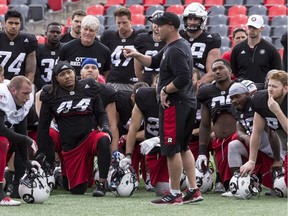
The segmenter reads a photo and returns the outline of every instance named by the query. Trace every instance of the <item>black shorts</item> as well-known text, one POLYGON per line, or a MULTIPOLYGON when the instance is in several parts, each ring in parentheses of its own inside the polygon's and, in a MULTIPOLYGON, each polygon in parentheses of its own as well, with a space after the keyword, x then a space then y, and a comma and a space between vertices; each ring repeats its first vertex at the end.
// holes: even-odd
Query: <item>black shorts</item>
POLYGON ((180 102, 176 102, 176 103, 172 105, 171 104, 169 108, 163 109, 160 104, 159 111, 159 130, 161 146, 161 154, 167 156, 171 156, 176 153, 189 150, 188 145, 191 136, 195 121, 196 115, 196 109, 188 106, 180 102))

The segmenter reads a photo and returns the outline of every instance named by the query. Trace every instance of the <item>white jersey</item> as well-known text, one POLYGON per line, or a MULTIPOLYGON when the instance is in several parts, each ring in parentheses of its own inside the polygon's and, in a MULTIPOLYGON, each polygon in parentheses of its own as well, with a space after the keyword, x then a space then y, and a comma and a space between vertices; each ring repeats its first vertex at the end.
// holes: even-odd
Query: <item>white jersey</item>
POLYGON ((15 124, 19 124, 27 115, 30 109, 34 102, 34 97, 33 93, 30 94, 30 98, 24 105, 24 106, 19 109, 17 109, 16 105, 12 96, 9 90, 8 91, 7 83, 0 83, 0 110, 6 113, 4 120, 4 121, 9 123, 13 126, 15 124))

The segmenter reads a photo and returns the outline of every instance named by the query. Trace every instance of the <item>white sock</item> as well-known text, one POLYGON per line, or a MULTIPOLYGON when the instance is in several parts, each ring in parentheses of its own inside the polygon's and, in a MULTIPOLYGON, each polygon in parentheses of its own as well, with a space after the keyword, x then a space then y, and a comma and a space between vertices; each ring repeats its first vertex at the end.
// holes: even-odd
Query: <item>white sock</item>
POLYGON ((174 196, 176 196, 176 195, 181 193, 180 190, 176 190, 170 189, 170 193, 174 196))

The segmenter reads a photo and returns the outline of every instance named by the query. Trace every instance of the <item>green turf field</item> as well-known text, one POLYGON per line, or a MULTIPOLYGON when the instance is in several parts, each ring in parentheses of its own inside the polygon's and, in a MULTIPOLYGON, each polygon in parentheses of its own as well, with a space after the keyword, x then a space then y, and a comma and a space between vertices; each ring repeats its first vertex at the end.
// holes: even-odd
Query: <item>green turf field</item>
POLYGON ((152 215, 179 216, 188 216, 192 215, 197 216, 239 216, 256 216, 260 215, 267 216, 288 216, 288 206, 287 199, 284 198, 264 196, 265 188, 258 199, 248 200, 240 200, 232 198, 222 198, 220 194, 208 193, 203 195, 204 201, 200 204, 189 204, 177 206, 164 205, 160 206, 151 205, 149 200, 156 198, 155 192, 148 192, 141 186, 133 195, 132 197, 126 198, 115 197, 112 193, 108 192, 104 198, 91 197, 92 188, 84 195, 72 195, 68 192, 61 190, 54 190, 48 200, 48 201, 43 204, 27 204, 23 201, 21 206, 15 207, 0 207, 0 216, 42 216, 46 215, 51 216, 61 216, 63 215, 78 216, 94 215, 92 216, 105 215, 134 216, 143 215, 148 216, 152 215))

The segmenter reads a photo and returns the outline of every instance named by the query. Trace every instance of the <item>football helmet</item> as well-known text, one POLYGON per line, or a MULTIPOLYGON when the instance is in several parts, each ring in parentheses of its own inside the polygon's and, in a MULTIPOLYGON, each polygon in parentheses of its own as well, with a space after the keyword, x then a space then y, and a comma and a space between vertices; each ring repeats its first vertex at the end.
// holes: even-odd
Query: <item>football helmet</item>
POLYGON ((205 7, 201 4, 197 2, 193 2, 186 7, 183 13, 183 18, 184 24, 186 31, 191 32, 195 32, 199 30, 204 30, 206 26, 207 20, 207 16, 208 14, 205 7), (187 22, 187 18, 200 18, 200 20, 199 24, 195 27, 188 26, 187 22))
POLYGON ((211 191, 213 187, 213 185, 214 177, 213 179, 214 171, 213 167, 211 163, 209 163, 209 168, 208 166, 206 170, 201 170, 197 168, 196 169, 196 178, 197 186, 203 194, 204 193, 211 191))
POLYGON ((274 178, 273 187, 277 195, 277 196, 282 197, 287 197, 287 187, 285 181, 283 170, 280 170, 282 171, 276 173, 274 178))
POLYGON ((50 195, 51 188, 48 184, 48 181, 45 173, 42 168, 39 167, 36 172, 27 171, 21 179, 20 178, 19 193, 20 197, 27 203, 42 203, 46 201, 50 195))
POLYGON ((258 177, 254 174, 241 177, 241 174, 239 170, 238 170, 236 171, 235 171, 229 183, 229 189, 233 195, 237 198, 249 199, 253 196, 257 196, 257 198, 260 194, 260 186, 258 177))
POLYGON ((108 184, 108 186, 111 190, 114 195, 122 197, 128 197, 132 195, 137 189, 139 184, 137 178, 137 176, 132 166, 128 166, 126 169, 113 165, 115 166, 111 166, 109 171, 107 180, 108 184))

